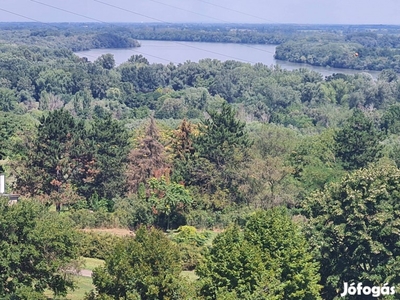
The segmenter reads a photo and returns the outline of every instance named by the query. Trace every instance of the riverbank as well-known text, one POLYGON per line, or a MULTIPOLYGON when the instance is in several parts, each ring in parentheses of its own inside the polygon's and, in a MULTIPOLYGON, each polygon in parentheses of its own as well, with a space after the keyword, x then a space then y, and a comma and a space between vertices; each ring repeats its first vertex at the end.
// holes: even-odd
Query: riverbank
POLYGON ((324 76, 328 76, 336 73, 342 73, 348 75, 359 73, 369 73, 374 79, 381 73, 378 71, 372 71, 345 69, 325 67, 318 67, 303 63, 293 63, 275 59, 274 56, 277 45, 263 45, 245 44, 223 43, 195 42, 163 41, 146 40, 139 40, 141 48, 117 49, 113 48, 105 49, 94 49, 87 51, 75 52, 75 54, 81 57, 87 57, 89 61, 93 61, 102 55, 108 53, 113 54, 117 65, 124 63, 133 55, 143 55, 151 63, 156 63, 167 64, 172 63, 177 65, 188 61, 197 62, 202 59, 216 59, 221 61, 234 60, 253 64, 260 63, 270 66, 278 65, 283 69, 291 71, 295 69, 306 68, 320 73, 324 76))

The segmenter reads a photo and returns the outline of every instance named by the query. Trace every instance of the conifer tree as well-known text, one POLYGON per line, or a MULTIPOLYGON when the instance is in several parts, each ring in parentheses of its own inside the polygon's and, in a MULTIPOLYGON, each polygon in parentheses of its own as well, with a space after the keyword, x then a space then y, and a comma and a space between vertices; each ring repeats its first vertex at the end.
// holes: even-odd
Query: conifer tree
POLYGON ((185 119, 180 124, 178 129, 174 131, 174 135, 172 143, 173 163, 173 172, 172 176, 174 180, 179 181, 186 182, 190 182, 190 166, 192 162, 193 155, 195 151, 193 143, 193 125, 185 119))
POLYGON ((209 118, 205 119, 200 127, 200 134, 195 140, 195 147, 201 157, 208 159, 212 163, 220 170, 225 168, 226 166, 237 162, 236 154, 240 151, 243 155, 238 159, 244 159, 248 148, 252 145, 245 130, 245 123, 236 119, 236 112, 229 103, 224 103, 221 108, 221 112, 213 111, 208 112, 209 118))
POLYGON ((87 197, 97 194, 101 198, 110 199, 126 194, 126 187, 125 174, 126 170, 127 156, 129 149, 128 133, 122 123, 117 120, 112 119, 111 114, 107 114, 104 119, 96 118, 90 131, 88 137, 93 144, 94 150, 93 149, 95 165, 97 172, 94 178, 89 184, 89 188, 87 192, 87 197))
POLYGON ((17 178, 16 185, 20 193, 30 195, 44 195, 51 196, 50 200, 55 202, 58 210, 61 206, 59 195, 65 189, 70 188, 70 184, 78 184, 78 177, 85 178, 86 175, 82 174, 81 167, 87 163, 84 157, 88 150, 88 146, 84 141, 85 131, 83 122, 76 122, 72 116, 67 112, 62 110, 56 110, 41 118, 37 130, 37 136, 28 150, 27 156, 21 163, 20 167, 17 171, 17 178))
POLYGON ((235 118, 236 112, 228 103, 224 103, 221 108, 220 112, 214 111, 209 111, 209 118, 205 119, 199 127, 199 135, 194 138, 194 144, 195 152, 193 156, 193 164, 191 168, 191 180, 193 184, 201 186, 207 193, 214 193, 220 190, 226 190, 230 191, 230 195, 235 198, 235 201, 241 201, 241 197, 238 189, 240 178, 239 171, 249 159, 248 153, 251 142, 245 129, 245 123, 235 118))
POLYGON ((168 164, 164 146, 159 142, 159 133, 153 117, 152 117, 146 130, 145 137, 140 141, 139 146, 135 149, 131 150, 128 156, 128 167, 126 172, 128 189, 129 194, 137 192, 140 184, 153 177, 160 177, 163 175, 169 175, 169 164, 168 164))

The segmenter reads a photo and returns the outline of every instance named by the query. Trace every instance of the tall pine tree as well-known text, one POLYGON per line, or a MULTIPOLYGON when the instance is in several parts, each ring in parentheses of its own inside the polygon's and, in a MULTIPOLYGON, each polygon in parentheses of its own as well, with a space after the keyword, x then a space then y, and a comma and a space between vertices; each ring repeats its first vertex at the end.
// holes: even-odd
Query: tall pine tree
POLYGON ((208 193, 214 193, 218 191, 225 190, 229 191, 232 197, 235 197, 235 201, 240 201, 240 194, 238 190, 238 185, 240 180, 238 172, 249 159, 248 154, 249 148, 252 144, 245 130, 245 123, 236 119, 236 112, 229 103, 224 103, 221 108, 220 112, 216 111, 208 111, 209 117, 202 122, 199 127, 199 135, 194 138, 194 146, 195 152, 192 159, 193 163, 191 174, 193 184, 201 186, 208 193))
POLYGON ((59 210, 61 203, 60 194, 66 190, 71 188, 71 184, 78 184, 78 177, 83 178, 87 177, 82 172, 82 166, 88 162, 85 160, 88 146, 85 142, 85 131, 83 122, 77 122, 68 112, 61 109, 51 112, 46 116, 40 117, 40 122, 37 128, 37 135, 27 152, 27 156, 21 163, 17 173, 17 179, 16 184, 20 193, 33 196, 38 195, 52 196, 49 199, 54 202, 59 210))
POLYGON ((130 151, 128 158, 128 166, 126 174, 128 185, 128 192, 132 193, 136 193, 141 183, 145 183, 150 178, 155 177, 159 177, 162 175, 169 175, 170 167, 166 155, 164 146, 159 142, 159 133, 154 118, 151 118, 144 137, 140 142, 138 147, 130 151))
POLYGON ((107 114, 104 119, 96 118, 89 133, 89 139, 93 142, 94 152, 95 167, 98 171, 93 180, 88 184, 87 197, 97 194, 98 197, 110 200, 118 196, 126 194, 126 183, 125 176, 127 160, 127 156, 129 151, 129 135, 123 124, 117 120, 112 119, 111 114, 107 114))

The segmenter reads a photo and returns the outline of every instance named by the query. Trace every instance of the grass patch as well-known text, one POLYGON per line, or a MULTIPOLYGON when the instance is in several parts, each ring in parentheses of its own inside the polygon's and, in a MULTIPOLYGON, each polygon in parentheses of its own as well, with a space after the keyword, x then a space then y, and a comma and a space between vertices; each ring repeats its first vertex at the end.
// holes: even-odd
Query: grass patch
POLYGON ((90 290, 94 289, 94 286, 92 282, 92 278, 90 277, 75 276, 76 284, 77 282, 77 287, 75 291, 70 291, 66 297, 65 298, 61 297, 53 298, 53 295, 51 291, 47 291, 44 293, 47 298, 48 296, 48 299, 58 300, 62 300, 66 299, 71 300, 80 300, 84 299, 85 295, 85 293, 89 293, 91 291, 90 290))
POLYGON ((195 273, 195 271, 182 271, 181 273, 182 277, 186 277, 190 282, 194 282, 199 278, 195 273))
POLYGON ((105 261, 100 259, 84 257, 82 258, 84 261, 84 266, 83 264, 82 268, 85 269, 93 271, 95 268, 100 266, 104 266, 105 261))

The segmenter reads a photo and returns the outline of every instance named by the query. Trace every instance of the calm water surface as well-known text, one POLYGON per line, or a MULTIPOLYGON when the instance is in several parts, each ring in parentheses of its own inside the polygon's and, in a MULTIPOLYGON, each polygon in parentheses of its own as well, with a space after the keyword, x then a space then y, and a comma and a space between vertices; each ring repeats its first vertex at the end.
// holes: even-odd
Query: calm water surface
POLYGON ((127 61, 132 55, 139 54, 143 55, 151 63, 160 63, 165 64, 172 63, 176 64, 183 63, 187 61, 197 62, 202 59, 208 58, 222 60, 220 61, 233 60, 254 64, 259 62, 269 66, 278 65, 283 69, 292 70, 300 68, 307 68, 321 73, 322 75, 327 76, 336 73, 353 74, 362 72, 371 74, 375 79, 380 72, 376 71, 364 71, 323 67, 318 67, 297 63, 292 63, 274 59, 275 45, 258 45, 219 43, 187 42, 163 41, 140 40, 141 47, 129 49, 95 49, 87 51, 77 52, 76 54, 81 57, 87 57, 91 62, 100 56, 107 53, 113 54, 117 65, 127 61))

